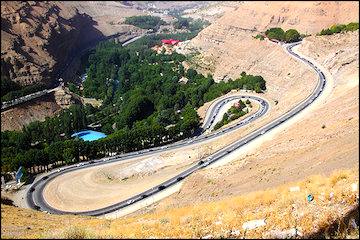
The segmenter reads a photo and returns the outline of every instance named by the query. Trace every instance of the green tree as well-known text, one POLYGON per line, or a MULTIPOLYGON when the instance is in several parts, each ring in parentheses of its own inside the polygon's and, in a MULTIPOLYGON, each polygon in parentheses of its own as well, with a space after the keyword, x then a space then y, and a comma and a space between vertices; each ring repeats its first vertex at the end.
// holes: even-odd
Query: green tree
POLYGON ((352 22, 348 24, 347 24, 345 28, 346 31, 354 31, 358 29, 359 29, 359 23, 357 22, 352 22))
POLYGON ((283 41, 285 37, 285 33, 283 29, 281 28, 271 28, 265 31, 267 32, 265 32, 266 36, 270 39, 276 39, 280 41, 283 41))
POLYGON ((300 40, 300 35, 298 31, 294 29, 290 29, 285 32, 285 41, 289 43, 292 42, 296 42, 300 40))

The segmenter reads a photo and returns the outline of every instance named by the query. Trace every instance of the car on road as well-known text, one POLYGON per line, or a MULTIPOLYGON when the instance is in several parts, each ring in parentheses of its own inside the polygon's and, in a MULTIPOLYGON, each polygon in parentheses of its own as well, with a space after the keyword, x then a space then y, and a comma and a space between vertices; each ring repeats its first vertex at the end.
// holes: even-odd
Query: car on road
POLYGON ((30 188, 30 192, 32 192, 36 189, 33 187, 32 187, 30 188))
POLYGON ((265 131, 266 130, 261 131, 260 135, 261 134, 262 136, 265 132, 265 131))
POLYGON ((131 199, 126 202, 128 205, 133 203, 134 201, 135 200, 131 199))
POLYGON ((41 179, 44 180, 45 180, 49 178, 49 176, 45 176, 41 179))
POLYGON ((158 191, 159 189, 160 191, 166 188, 165 186, 161 185, 158 187, 158 191))
POLYGON ((202 165, 204 162, 205 161, 201 160, 198 162, 198 165, 202 165))
POLYGON ((180 181, 184 179, 184 177, 183 176, 179 176, 177 179, 177 181, 180 181))

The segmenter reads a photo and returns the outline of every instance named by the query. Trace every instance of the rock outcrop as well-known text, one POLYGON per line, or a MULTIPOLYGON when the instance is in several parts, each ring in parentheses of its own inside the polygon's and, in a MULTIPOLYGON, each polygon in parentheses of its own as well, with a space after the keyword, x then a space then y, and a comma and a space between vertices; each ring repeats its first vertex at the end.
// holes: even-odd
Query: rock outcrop
POLYGON ((21 2, 1 2, 1 57, 2 75, 6 75, 13 81, 23 86, 41 82, 48 86, 52 86, 57 84, 56 80, 61 69, 65 67, 68 59, 78 51, 83 46, 94 40, 103 38, 103 34, 94 27, 95 22, 88 15, 79 13, 77 9, 58 2, 39 2, 35 1, 21 2))

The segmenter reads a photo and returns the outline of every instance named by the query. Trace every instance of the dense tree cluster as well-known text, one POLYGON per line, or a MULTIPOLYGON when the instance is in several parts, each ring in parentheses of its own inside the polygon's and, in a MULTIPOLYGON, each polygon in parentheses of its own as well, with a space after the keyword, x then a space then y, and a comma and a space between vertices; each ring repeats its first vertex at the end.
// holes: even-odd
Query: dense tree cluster
POLYGON ((156 30, 158 29, 160 25, 164 25, 166 22, 161 19, 160 17, 154 16, 147 15, 143 16, 134 16, 128 17, 126 18, 124 23, 126 24, 133 25, 140 28, 145 29, 151 29, 156 30))
POLYGON ((204 76, 193 69, 184 69, 182 62, 187 57, 175 53, 171 55, 157 54, 152 50, 145 47, 148 42, 129 47, 123 47, 117 43, 111 41, 101 43, 89 57, 88 76, 84 83, 84 94, 88 97, 94 97, 104 100, 101 108, 95 108, 90 105, 83 106, 75 105, 63 111, 56 117, 47 119, 43 122, 33 122, 21 131, 6 131, 1 135, 2 149, 2 171, 15 171, 21 164, 32 172, 42 170, 50 164, 60 165, 73 162, 97 158, 116 153, 118 154, 161 145, 180 140, 190 136, 199 128, 199 117, 195 110, 206 102, 214 99, 234 89, 248 89, 260 92, 266 89, 265 80, 260 76, 252 76, 243 72, 239 78, 225 82, 215 83, 211 75, 204 76), (109 136, 92 142, 87 142, 69 137, 76 131, 83 130, 89 123, 98 123, 102 125, 101 131, 105 132, 109 136), (189 81, 185 84, 178 81, 182 77, 187 77, 189 81), (44 166, 38 169, 34 166, 44 166))
POLYGON ((232 121, 239 118, 247 113, 248 113, 247 109, 243 110, 248 106, 246 105, 251 106, 250 101, 247 100, 245 103, 241 100, 238 101, 238 106, 231 106, 229 110, 225 113, 224 114, 222 120, 221 120, 214 126, 213 130, 216 130, 227 124, 232 121))
POLYGON ((58 152, 63 150, 69 152, 66 146, 73 143, 74 140, 68 140, 73 132, 86 128, 87 122, 86 116, 89 112, 88 106, 84 107, 80 105, 72 105, 69 109, 63 110, 58 116, 51 118, 47 117, 44 122, 35 121, 26 126, 20 131, 5 131, 1 133, 1 158, 2 172, 14 171, 21 165, 27 168, 38 166, 42 166, 44 167, 51 163, 54 163, 58 161, 66 161, 63 152, 61 154, 58 152))
POLYGON ((300 33, 296 30, 294 29, 290 29, 285 32, 282 28, 271 28, 265 31, 266 36, 270 39, 275 39, 279 41, 287 42, 287 43, 300 41, 301 39, 300 33))
POLYGON ((329 28, 321 30, 321 32, 317 35, 331 35, 337 33, 345 32, 350 31, 355 31, 359 29, 359 23, 357 22, 352 22, 346 25, 344 24, 336 24, 332 26, 329 28))

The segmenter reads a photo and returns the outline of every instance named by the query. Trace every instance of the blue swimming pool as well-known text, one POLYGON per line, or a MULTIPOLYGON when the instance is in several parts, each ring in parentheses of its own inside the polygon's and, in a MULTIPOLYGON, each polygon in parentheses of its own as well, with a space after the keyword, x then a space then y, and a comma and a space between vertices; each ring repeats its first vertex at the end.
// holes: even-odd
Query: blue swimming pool
POLYGON ((99 132, 91 130, 87 130, 83 131, 77 132, 71 135, 71 137, 77 137, 84 140, 85 141, 93 141, 106 137, 107 135, 101 132, 99 132))

